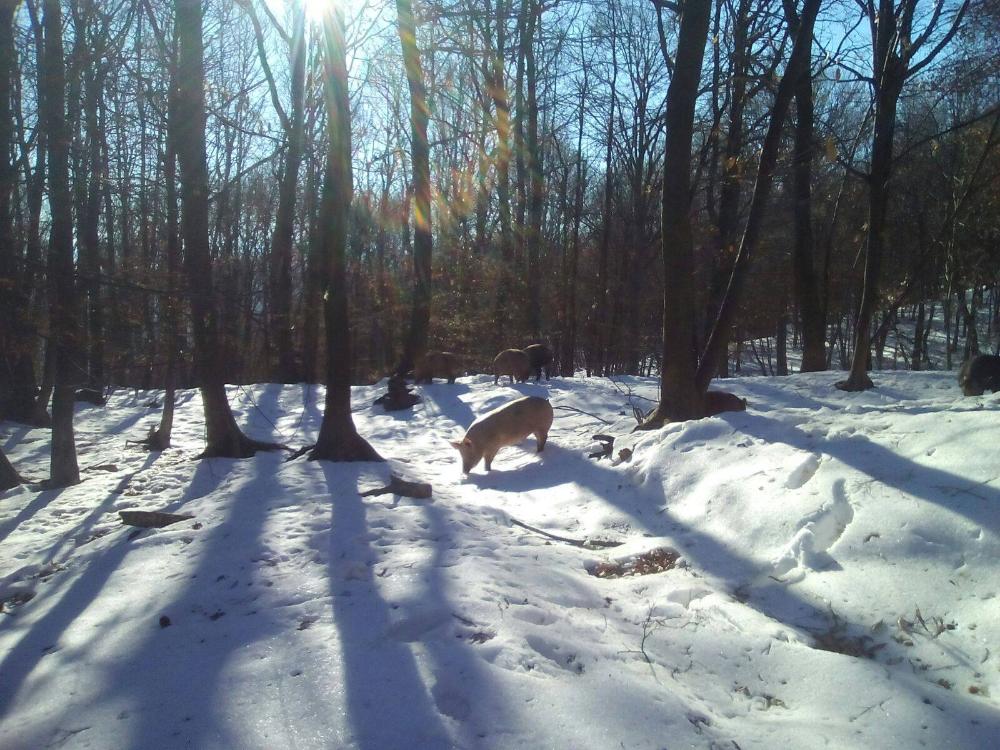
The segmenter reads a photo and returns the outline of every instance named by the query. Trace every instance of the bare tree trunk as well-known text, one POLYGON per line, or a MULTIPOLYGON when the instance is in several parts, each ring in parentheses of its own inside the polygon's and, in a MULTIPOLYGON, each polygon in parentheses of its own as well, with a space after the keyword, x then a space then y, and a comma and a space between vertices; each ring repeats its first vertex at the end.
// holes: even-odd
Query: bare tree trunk
POLYGON ((414 276, 413 304, 409 330, 404 344, 402 359, 396 370, 402 376, 411 370, 419 357, 426 350, 431 314, 432 274, 432 242, 431 193, 428 133, 429 110, 423 72, 416 40, 416 26, 411 0, 397 0, 398 29, 410 95, 411 155, 413 174, 413 205, 414 237, 413 266, 414 276))
POLYGON ((885 230, 897 104, 905 79, 905 72, 897 55, 893 54, 891 48, 895 44, 896 24, 890 1, 882 0, 875 48, 880 51, 876 60, 875 120, 870 179, 868 233, 862 297, 855 329, 853 353, 849 377, 836 385, 844 391, 860 391, 875 387, 867 373, 871 350, 871 326, 878 305, 882 258, 885 241, 885 230))
MULTIPOLYGON (((8 490, 21 484, 23 480, 8 459, 0 447, 0 492, 8 490)), ((0 8, 0 11, 6 13, 5 9, 0 8)))
POLYGON ((912 27, 917 13, 917 0, 901 0, 897 9, 893 0, 878 0, 877 12, 874 3, 869 3, 867 12, 871 30, 873 55, 872 80, 874 87, 874 130, 871 159, 866 263, 861 303, 856 323, 852 363, 848 378, 836 385, 844 391, 859 391, 875 387, 867 373, 871 347, 871 325, 879 303, 881 267, 885 239, 886 219, 889 201, 889 184, 892 172, 894 135, 898 102, 907 78, 928 65, 958 30, 971 0, 964 0, 951 17, 950 28, 934 40, 933 47, 921 61, 911 64, 918 51, 934 37, 932 33, 943 19, 940 9, 927 16, 927 27, 914 38, 912 27))
POLYGON ((271 340, 274 346, 276 362, 272 362, 271 371, 276 382, 291 383, 300 379, 300 369, 297 365, 292 336, 292 282, 291 273, 295 208, 299 174, 304 148, 304 98, 306 45, 305 0, 296 0, 293 11, 294 15, 290 59, 291 76, 290 87, 291 113, 287 121, 286 137, 287 143, 279 190, 279 196, 271 247, 271 290, 269 311, 271 315, 271 340))
MULTIPOLYGON (((741 0, 733 8, 733 45, 728 126, 723 154, 723 170, 719 196, 718 225, 719 248, 710 280, 705 328, 706 341, 726 291, 726 284, 730 276, 739 240, 739 220, 745 165, 743 156, 744 138, 744 114, 748 98, 747 89, 750 52, 748 38, 750 19, 750 0, 741 0)), ((728 360, 728 330, 725 345, 721 347, 715 373, 722 377, 727 376, 728 360)))
POLYGON ((542 226, 544 203, 544 187, 542 167, 542 151, 540 147, 538 130, 537 71, 535 55, 535 32, 540 23, 542 9, 536 0, 523 0, 527 3, 525 30, 525 38, 522 42, 525 52, 527 101, 526 164, 529 182, 528 218, 525 235, 527 263, 528 311, 528 328, 530 336, 537 338, 542 332, 541 293, 541 273, 539 267, 540 248, 543 239, 542 226))
POLYGON ((567 311, 567 329, 564 335, 563 351, 560 357, 560 374, 564 377, 572 377, 575 373, 577 330, 577 277, 580 243, 580 231, 582 219, 584 191, 584 159, 582 148, 585 114, 583 92, 587 91, 589 72, 585 65, 578 114, 578 131, 577 136, 574 207, 572 237, 569 264, 569 270, 566 281, 568 288, 566 303, 567 311))
POLYGON ((483 65, 487 85, 495 110, 494 118, 497 142, 495 163, 499 221, 500 225, 500 273, 495 308, 495 335, 498 348, 502 346, 509 333, 510 305, 513 265, 513 240, 510 191, 511 131, 510 105, 504 78, 504 58, 506 43, 506 3, 498 3, 496 10, 496 36, 494 44, 488 29, 490 19, 486 22, 490 60, 483 65))
POLYGON ((703 410, 703 399, 695 381, 697 362, 694 346, 696 320, 693 287, 694 252, 690 214, 691 152, 693 136, 693 121, 711 12, 711 0, 687 0, 681 19, 674 71, 667 94, 666 125, 667 129, 662 204, 662 254, 664 265, 664 281, 661 386, 659 404, 644 424, 645 429, 659 427, 665 422, 690 419, 700 416, 703 410))
POLYGON ((0 319, 5 322, 0 323, 0 418, 24 422, 30 419, 34 403, 35 391, 34 373, 31 361, 32 341, 28 320, 30 312, 30 299, 25 280, 26 273, 18 272, 14 227, 13 194, 18 179, 10 145, 13 141, 16 126, 11 106, 13 82, 18 69, 14 39, 14 14, 19 2, 15 0, 0 0, 0 142, 4 147, 0 152, 0 319))
POLYGON ((219 321, 214 299, 208 228, 208 178, 206 162, 204 78, 202 27, 202 10, 200 0, 175 0, 178 55, 177 117, 173 124, 180 171, 181 193, 181 228, 184 241, 186 267, 191 298, 195 364, 204 407, 207 443, 203 457, 245 458, 268 446, 247 438, 236 424, 226 396, 224 376, 225 368, 220 358, 219 321))
MULTIPOLYGON (((813 260, 814 246, 812 227, 812 160, 814 152, 814 116, 811 67, 807 65, 797 81, 795 88, 795 101, 796 111, 793 162, 794 224, 793 265, 794 292, 802 323, 802 353, 801 373, 826 370, 825 338, 826 332, 825 311, 820 297, 813 260)), ((785 13, 791 32, 796 33, 800 22, 793 0, 784 0, 785 13)))
POLYGON ((165 185, 166 217, 166 235, 168 274, 167 287, 169 294, 163 301, 166 333, 166 352, 167 360, 164 381, 164 395, 160 423, 145 441, 148 448, 155 450, 170 448, 175 407, 175 391, 178 365, 183 339, 180 329, 180 317, 179 300, 175 290, 179 289, 182 280, 181 257, 176 187, 177 145, 176 141, 177 129, 173 122, 177 116, 177 34, 175 29, 173 49, 164 50, 170 72, 170 79, 167 104, 167 121, 166 144, 163 162, 163 177, 165 185))
MULTIPOLYGON (((607 373, 607 351, 609 340, 607 312, 611 298, 609 284, 609 252, 611 232, 614 176, 613 165, 613 155, 615 116, 617 101, 616 91, 618 71, 616 34, 617 30, 615 4, 609 3, 611 27, 612 77, 610 85, 610 108, 605 136, 605 165, 602 224, 599 252, 596 304, 593 308, 591 327, 591 349, 593 356, 588 358, 587 366, 600 376, 607 373)), ((691 161, 689 152, 685 162, 691 161)), ((690 170, 685 166, 686 173, 690 170)))
POLYGON ((926 316, 925 305, 922 301, 918 303, 918 307, 911 358, 911 370, 918 371, 922 369, 924 356, 924 347, 925 324, 926 316))
POLYGON ((325 94, 328 117, 329 146, 320 212, 321 221, 322 252, 327 261, 325 301, 327 352, 327 386, 324 416, 317 442, 310 454, 310 460, 352 461, 381 461, 381 457, 356 431, 351 411, 350 394, 351 359, 350 330, 346 277, 347 230, 353 191, 351 140, 351 119, 342 9, 325 11, 323 19, 324 42, 325 94))
POLYGON ((69 183, 69 135, 65 113, 65 70, 63 52, 61 8, 59 0, 45 0, 43 20, 45 39, 45 53, 40 72, 45 84, 41 118, 45 123, 50 141, 49 168, 49 207, 51 218, 49 246, 49 302, 51 322, 50 333, 54 359, 54 394, 52 408, 52 430, 50 472, 50 486, 59 487, 79 483, 79 475, 73 426, 75 385, 79 382, 78 339, 78 311, 73 254, 72 201, 69 183))
POLYGON ((727 342, 727 333, 733 323, 739 300, 757 243, 762 219, 769 199, 781 138, 782 126, 790 104, 798 77, 808 70, 813 29, 821 0, 805 0, 800 24, 785 73, 779 85, 771 111, 769 124, 764 140, 746 227, 734 265, 726 295, 697 371, 697 387, 702 394, 706 391, 711 380, 715 364, 727 342))

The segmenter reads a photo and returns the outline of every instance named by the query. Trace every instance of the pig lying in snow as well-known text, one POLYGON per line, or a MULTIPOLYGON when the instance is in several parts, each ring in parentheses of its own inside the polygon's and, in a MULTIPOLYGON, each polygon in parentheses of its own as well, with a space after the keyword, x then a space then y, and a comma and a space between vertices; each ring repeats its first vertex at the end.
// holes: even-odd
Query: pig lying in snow
POLYGON ((462 456, 464 473, 468 473, 484 458, 486 471, 491 469, 491 463, 500 448, 517 444, 533 432, 536 437, 538 453, 543 450, 553 419, 553 410, 548 400, 539 397, 529 396, 505 404, 479 417, 472 423, 463 439, 452 443, 462 456))

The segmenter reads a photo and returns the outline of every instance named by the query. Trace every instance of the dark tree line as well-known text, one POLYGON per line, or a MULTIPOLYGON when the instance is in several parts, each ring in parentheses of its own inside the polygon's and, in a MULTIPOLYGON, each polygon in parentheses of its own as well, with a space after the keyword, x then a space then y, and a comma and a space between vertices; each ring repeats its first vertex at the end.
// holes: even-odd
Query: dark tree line
POLYGON ((373 457, 350 423, 349 385, 409 369, 430 347, 460 352, 468 369, 483 371, 499 348, 547 341, 563 375, 662 374, 661 404, 649 424, 700 415, 709 381, 739 368, 745 349, 787 374, 789 347, 802 349, 801 370, 849 369, 848 390, 870 386, 867 370, 891 358, 915 369, 951 366, 999 335, 1000 72, 996 5, 986 0, 858 0, 767 0, 554 0, 400 0, 343 16, 312 14, 303 0, 269 3, 262 0, 0 0, 0 417, 53 427, 53 482, 77 480, 72 428, 73 392, 115 386, 167 389, 163 419, 148 441, 153 448, 169 446, 174 389, 198 386, 206 406, 207 455, 247 456, 264 446, 241 433, 226 402, 226 383, 326 381, 328 416, 315 457, 373 457), (930 362, 926 337, 935 327, 947 336, 946 362, 930 362), (912 316, 917 332, 901 344, 898 322, 912 316))

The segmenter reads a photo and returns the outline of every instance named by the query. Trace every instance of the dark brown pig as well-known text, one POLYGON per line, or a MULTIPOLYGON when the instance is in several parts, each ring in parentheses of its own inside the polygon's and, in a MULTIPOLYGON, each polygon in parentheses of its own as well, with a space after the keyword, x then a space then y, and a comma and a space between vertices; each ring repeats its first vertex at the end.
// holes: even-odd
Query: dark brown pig
POLYGON ((547 346, 543 344, 533 344, 528 346, 523 351, 528 355, 530 367, 536 377, 537 383, 540 379, 544 368, 545 380, 549 380, 552 357, 551 352, 547 346))
POLYGON ((963 364, 958 376, 958 380, 965 396, 982 396, 985 390, 995 392, 1000 391, 1000 356, 984 354, 976 356, 963 364))
POLYGON ((705 408, 706 416, 711 416, 730 411, 746 411, 747 405, 747 401, 727 392, 709 390, 705 396, 705 408))
POLYGON ((463 439, 451 443, 462 455, 463 471, 467 475, 483 458, 487 472, 491 469, 491 463, 500 448, 517 444, 533 433, 537 441, 537 452, 541 452, 544 448, 553 419, 553 409, 547 399, 531 396, 511 401, 479 417, 472 423, 463 439))
POLYGON ((494 383, 497 384, 501 376, 506 375, 510 376, 512 385, 515 381, 524 382, 529 378, 531 369, 528 356, 524 351, 516 349, 508 349, 499 353, 494 360, 493 365, 495 376, 494 383))
POLYGON ((414 370, 414 383, 433 383, 433 377, 446 378, 449 383, 453 383, 462 373, 458 356, 449 352, 429 351, 418 360, 414 370))

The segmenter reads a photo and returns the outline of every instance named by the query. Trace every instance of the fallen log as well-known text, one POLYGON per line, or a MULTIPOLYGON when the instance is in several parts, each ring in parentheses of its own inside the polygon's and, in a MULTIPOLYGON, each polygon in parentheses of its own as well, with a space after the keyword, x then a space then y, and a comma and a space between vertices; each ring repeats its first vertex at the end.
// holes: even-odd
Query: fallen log
POLYGON ((359 493, 361 497, 370 496, 374 496, 386 494, 393 494, 420 499, 426 499, 432 497, 432 485, 428 483, 409 481, 392 474, 389 484, 383 487, 374 489, 359 493))
POLYGON ((157 511, 124 510, 126 511, 119 511, 123 524, 145 528, 162 528, 181 521, 195 518, 190 514, 175 514, 157 511))

